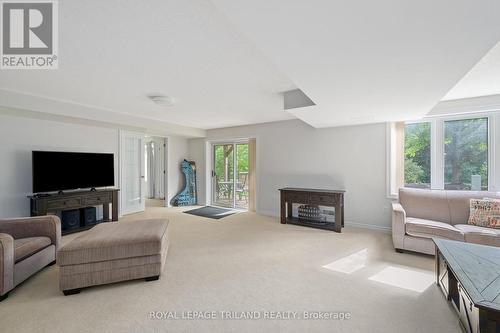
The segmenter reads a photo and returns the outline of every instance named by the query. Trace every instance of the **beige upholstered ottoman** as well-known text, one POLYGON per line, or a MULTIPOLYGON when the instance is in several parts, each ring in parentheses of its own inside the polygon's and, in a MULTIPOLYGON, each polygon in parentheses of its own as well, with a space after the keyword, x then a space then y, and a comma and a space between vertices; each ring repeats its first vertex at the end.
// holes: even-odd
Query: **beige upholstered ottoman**
POLYGON ((57 263, 60 267, 59 273, 60 277, 60 288, 65 295, 80 293, 81 288, 98 285, 143 278, 149 281, 158 279, 164 267, 169 243, 168 236, 168 220, 160 219, 152 219, 133 222, 116 222, 100 224, 59 249, 57 256, 57 263))

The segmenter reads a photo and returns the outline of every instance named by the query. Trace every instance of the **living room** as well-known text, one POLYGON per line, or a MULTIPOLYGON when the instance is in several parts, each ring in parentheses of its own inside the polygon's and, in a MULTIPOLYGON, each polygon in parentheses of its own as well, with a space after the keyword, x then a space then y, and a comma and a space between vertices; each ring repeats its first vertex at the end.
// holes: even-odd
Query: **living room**
POLYGON ((66 2, 46 0, 24 2, 1 0, 2 54, 0 73, 0 323, 1 332, 230 332, 234 331, 393 332, 500 332, 500 19, 500 3, 494 0, 421 2, 385 0, 380 2, 231 1, 227 0, 66 2))

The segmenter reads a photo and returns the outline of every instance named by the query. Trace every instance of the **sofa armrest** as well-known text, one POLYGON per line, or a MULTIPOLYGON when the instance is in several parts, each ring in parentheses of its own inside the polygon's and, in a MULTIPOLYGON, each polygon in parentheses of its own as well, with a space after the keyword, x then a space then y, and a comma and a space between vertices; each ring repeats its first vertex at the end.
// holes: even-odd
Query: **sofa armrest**
POLYGON ((0 296, 4 295, 11 290, 14 286, 14 241, 13 237, 8 234, 0 233, 0 296))
POLYGON ((406 212, 400 203, 392 203, 392 234, 393 242, 395 249, 404 249, 404 244, 403 244, 405 233, 406 212))
POLYGON ((53 244, 58 250, 61 239, 61 223, 59 217, 52 215, 48 215, 46 216, 6 219, 0 219, 0 233, 5 233, 10 235, 15 239, 30 237, 34 237, 45 236, 50 238, 53 244))

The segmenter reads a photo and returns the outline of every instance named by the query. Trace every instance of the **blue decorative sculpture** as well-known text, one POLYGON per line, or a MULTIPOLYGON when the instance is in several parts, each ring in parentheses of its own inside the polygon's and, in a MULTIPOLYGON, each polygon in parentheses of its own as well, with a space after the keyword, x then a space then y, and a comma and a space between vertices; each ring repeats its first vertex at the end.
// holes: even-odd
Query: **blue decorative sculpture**
POLYGON ((184 174, 185 184, 184 188, 175 196, 171 199, 170 204, 173 206, 182 206, 195 205, 197 204, 196 181, 196 170, 195 161, 190 161, 184 160, 181 163, 181 170, 184 174))

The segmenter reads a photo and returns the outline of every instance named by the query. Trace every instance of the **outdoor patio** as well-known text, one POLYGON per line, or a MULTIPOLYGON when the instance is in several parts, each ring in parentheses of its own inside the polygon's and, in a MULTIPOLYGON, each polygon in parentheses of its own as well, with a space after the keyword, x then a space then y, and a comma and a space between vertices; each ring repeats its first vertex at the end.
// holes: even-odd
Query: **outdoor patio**
POLYGON ((249 195, 248 186, 248 144, 223 144, 214 146, 214 167, 215 171, 214 180, 214 205, 226 207, 232 207, 248 209, 248 199, 249 195))
POLYGON ((233 203, 236 208, 241 208, 248 209, 248 172, 244 171, 240 171, 238 176, 238 180, 236 183, 236 193, 233 192, 233 180, 221 181, 217 181, 216 187, 215 200, 214 204, 218 206, 229 207, 233 207, 233 203))

